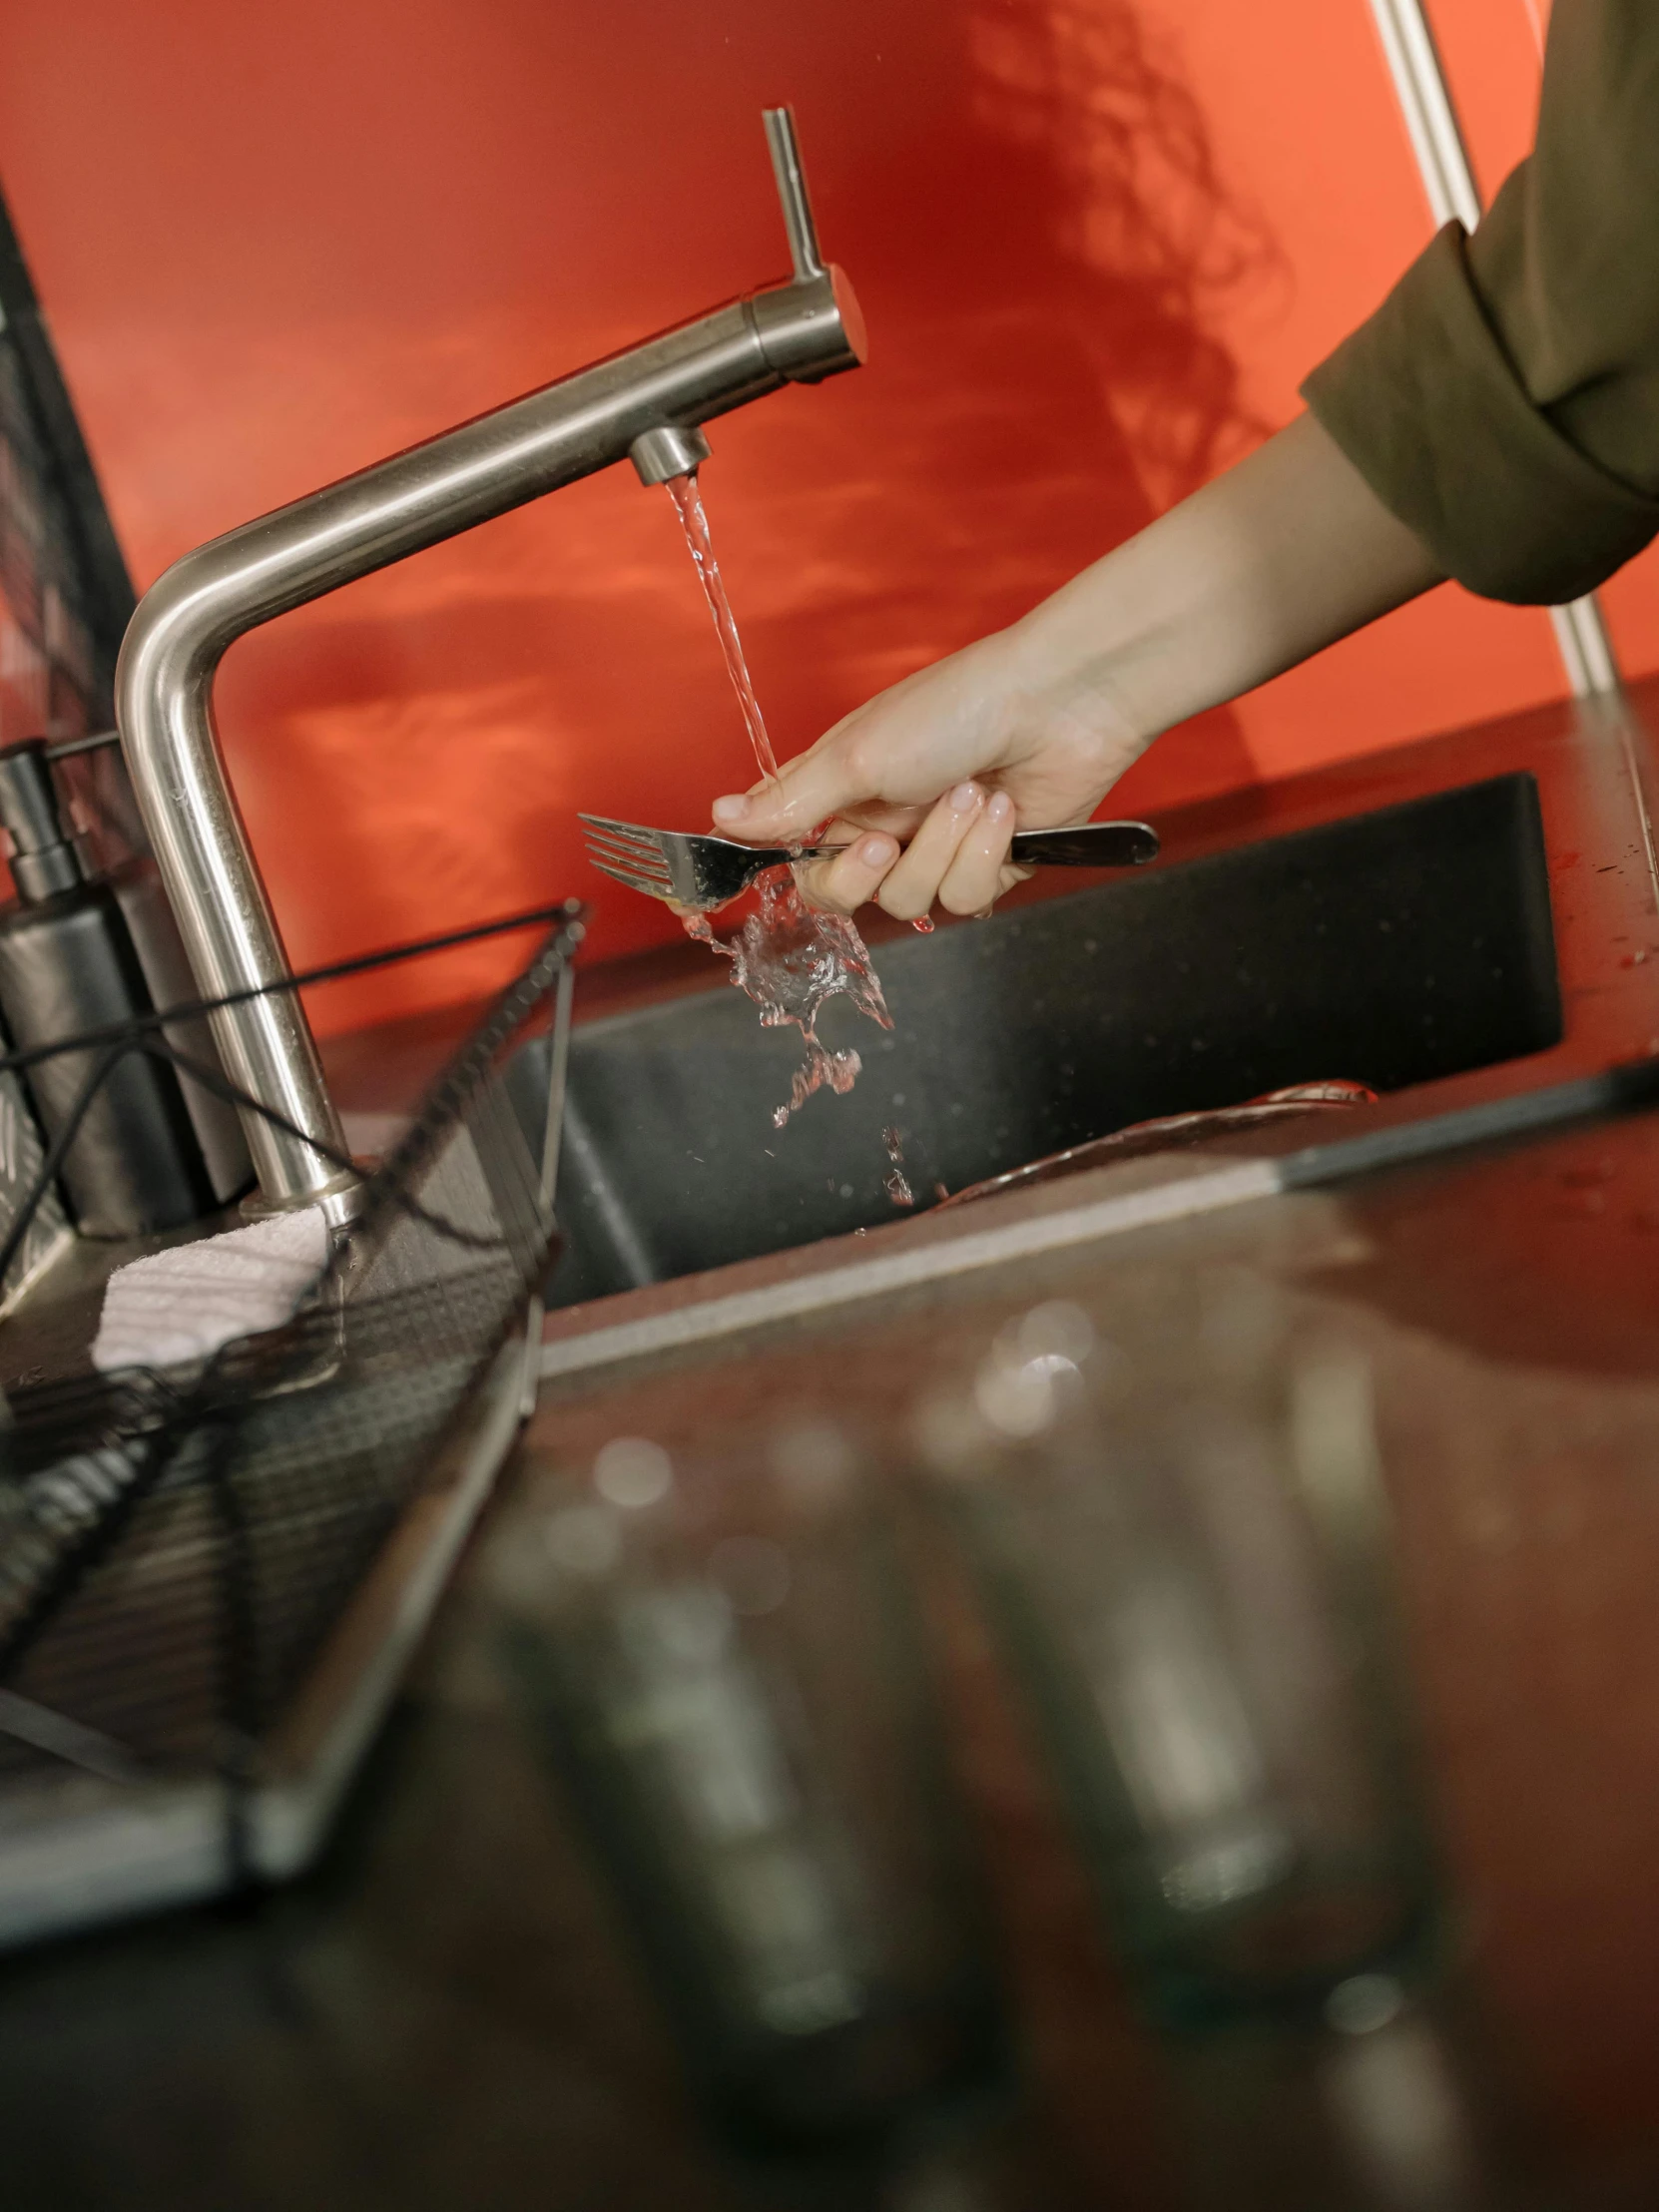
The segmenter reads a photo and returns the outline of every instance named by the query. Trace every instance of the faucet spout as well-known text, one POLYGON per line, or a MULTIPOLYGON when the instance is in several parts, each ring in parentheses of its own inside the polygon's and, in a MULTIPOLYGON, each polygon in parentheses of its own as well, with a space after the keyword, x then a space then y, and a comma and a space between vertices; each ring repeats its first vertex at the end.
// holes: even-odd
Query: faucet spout
MULTIPOLYGON (((133 783, 203 997, 237 997, 211 1017, 228 1075, 265 1110, 243 1114, 264 1203, 273 1207, 349 1202, 342 1131, 219 750, 213 695, 219 663, 236 638, 289 610, 632 455, 641 473, 701 446, 700 425, 793 381, 813 382, 860 363, 864 349, 861 319, 845 276, 799 250, 805 191, 796 150, 784 207, 799 275, 660 334, 231 531, 182 557, 145 594, 126 633, 116 674, 117 717, 133 783)), ((795 135, 787 111, 769 111, 768 127, 781 186, 795 135)))

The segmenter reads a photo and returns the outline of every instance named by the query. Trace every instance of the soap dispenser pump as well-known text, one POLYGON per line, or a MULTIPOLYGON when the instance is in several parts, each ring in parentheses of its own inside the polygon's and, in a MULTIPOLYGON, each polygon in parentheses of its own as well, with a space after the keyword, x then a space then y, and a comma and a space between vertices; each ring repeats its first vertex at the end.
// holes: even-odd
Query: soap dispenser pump
MULTIPOLYGON (((15 1048, 28 1050, 120 1023, 154 1008, 141 962, 119 900, 109 882, 90 875, 63 816, 46 744, 38 739, 0 748, 0 823, 8 834, 15 899, 0 908, 0 1010, 15 1048)), ((89 1236, 125 1237, 174 1229, 213 1209, 215 1197, 177 1075, 167 1061, 137 1048, 115 1062, 88 1106, 64 1157, 60 1178, 78 1229, 89 1236)), ((97 1052, 61 1052, 27 1067, 24 1079, 49 1142, 67 1129, 97 1052)))

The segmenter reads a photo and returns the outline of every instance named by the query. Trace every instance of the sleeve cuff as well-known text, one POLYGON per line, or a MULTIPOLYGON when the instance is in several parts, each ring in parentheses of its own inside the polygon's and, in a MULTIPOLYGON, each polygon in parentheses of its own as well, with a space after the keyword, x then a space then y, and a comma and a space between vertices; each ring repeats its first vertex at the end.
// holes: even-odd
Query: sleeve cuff
POLYGON ((1464 232, 1452 223, 1440 232, 1376 312, 1312 373, 1301 389, 1307 405, 1390 510, 1422 539, 1449 574, 1478 595, 1524 605, 1570 602, 1597 586, 1659 534, 1659 503, 1620 483, 1584 455, 1533 405, 1480 306, 1469 273, 1464 232))

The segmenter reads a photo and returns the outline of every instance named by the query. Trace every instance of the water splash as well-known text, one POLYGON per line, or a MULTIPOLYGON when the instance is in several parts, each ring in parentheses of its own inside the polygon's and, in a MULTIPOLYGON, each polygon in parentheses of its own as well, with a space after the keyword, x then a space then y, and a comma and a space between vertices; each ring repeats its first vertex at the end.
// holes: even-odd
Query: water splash
POLYGON ((776 783, 780 777, 777 762, 748 667, 741 640, 712 545, 708 522, 694 472, 668 479, 666 488, 674 501, 709 608, 762 778, 776 783))
POLYGON ((901 1133, 895 1126, 883 1128, 882 1137, 890 1164, 890 1171, 884 1179, 884 1188, 889 1198, 895 1206, 911 1208, 916 1204, 914 1193, 904 1172, 901 1133))
POLYGON ((825 1087, 842 1096, 850 1090, 862 1066, 856 1050, 829 1051, 817 1036, 817 1021, 827 999, 842 994, 883 1029, 893 1027, 867 948, 849 917, 811 906, 803 897, 790 866, 769 869, 757 881, 758 907, 731 941, 719 938, 704 915, 683 915, 687 933, 732 962, 731 980, 758 1005, 764 1027, 795 1026, 802 1032, 808 1057, 794 1075, 790 1100, 774 1111, 773 1124, 781 1129, 810 1096, 825 1087))

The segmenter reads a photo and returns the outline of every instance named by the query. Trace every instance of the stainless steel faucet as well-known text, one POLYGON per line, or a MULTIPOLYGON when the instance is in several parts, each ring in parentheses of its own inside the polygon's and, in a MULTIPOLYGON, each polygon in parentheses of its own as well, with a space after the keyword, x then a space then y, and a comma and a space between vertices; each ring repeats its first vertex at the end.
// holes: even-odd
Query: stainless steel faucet
POLYGON ((208 542, 176 562, 145 594, 124 637, 116 678, 118 724, 137 796, 203 996, 255 993, 217 1011, 212 1023, 228 1075, 301 1134, 292 1134, 252 1110, 243 1115, 264 1202, 275 1209, 320 1202, 338 1216, 350 1212, 355 1178, 336 1164, 345 1142, 297 992, 281 988, 291 974, 219 751, 212 694, 221 657, 238 638, 267 621, 557 488, 629 457, 648 484, 694 469, 709 453, 701 424, 791 382, 815 382, 863 360, 863 325, 849 283, 820 257, 790 110, 784 107, 764 116, 794 264, 794 276, 658 335, 208 542))

